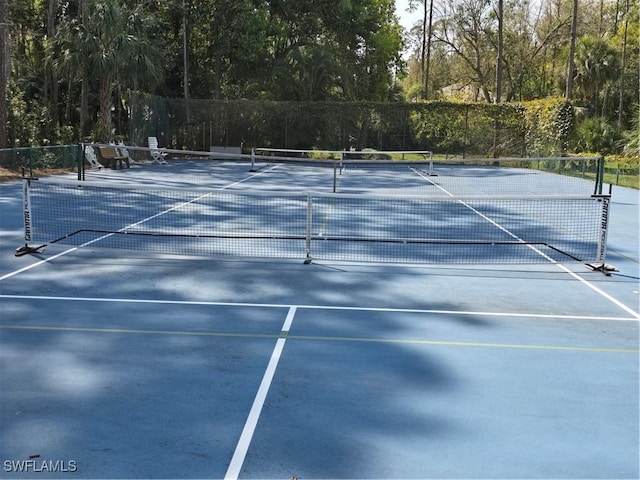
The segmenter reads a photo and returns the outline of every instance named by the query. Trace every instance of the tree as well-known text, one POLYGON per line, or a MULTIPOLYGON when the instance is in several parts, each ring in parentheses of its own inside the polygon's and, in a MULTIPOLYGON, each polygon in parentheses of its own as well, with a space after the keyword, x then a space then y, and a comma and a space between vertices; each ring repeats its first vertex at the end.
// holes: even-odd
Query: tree
POLYGON ((497 14, 498 28, 498 32, 496 70, 496 85, 495 102, 499 104, 502 100, 502 88, 503 78, 502 74, 503 60, 503 20, 504 15, 503 0, 498 0, 498 10, 497 14))
POLYGON ((44 85, 45 71, 44 67, 46 30, 45 29, 47 14, 46 7, 47 3, 42 1, 7 1, 8 14, 1 21, 8 20, 10 47, 10 81, 8 85, 8 96, 7 123, 12 126, 7 136, 9 145, 18 144, 22 146, 51 141, 56 135, 50 103, 46 99, 44 85))
POLYGON ((426 53, 425 76, 425 99, 429 99, 429 85, 431 81, 431 56, 432 50, 433 28, 433 20, 434 0, 429 0, 429 11, 428 18, 429 18, 427 30, 427 44, 426 53))
MULTIPOLYGON (((66 78, 68 90, 67 95, 69 105, 72 101, 75 81, 80 81, 80 103, 79 134, 83 138, 89 134, 89 103, 91 74, 88 59, 91 53, 90 49, 93 45, 88 41, 89 35, 88 29, 89 21, 89 7, 86 0, 78 1, 77 17, 71 11, 62 20, 58 34, 51 47, 50 63, 54 71, 66 78)), ((70 106, 67 110, 71 110, 70 106)))
MULTIPOLYGON (((527 2, 508 1, 504 3, 503 26, 503 53, 499 55, 499 25, 496 45, 497 57, 501 57, 502 61, 497 64, 496 68, 501 65, 502 71, 502 87, 500 93, 501 101, 520 101, 543 97, 553 94, 554 77, 555 73, 548 72, 550 68, 546 58, 551 57, 553 62, 558 53, 549 53, 555 50, 560 50, 566 41, 564 35, 564 31, 567 21, 562 18, 547 18, 541 17, 540 11, 534 11, 531 5, 527 2)), ((499 77, 496 72, 496 82, 499 77)), ((501 18, 498 12, 497 19, 501 18)))
POLYGON ((587 35, 580 38, 576 45, 575 62, 575 73, 574 78, 576 87, 578 87, 585 105, 590 106, 595 114, 600 114, 600 108, 605 106, 606 98, 601 98, 602 91, 606 91, 607 86, 619 78, 621 73, 616 52, 606 39, 587 35))
POLYGON ((150 85, 162 78, 161 54, 150 39, 148 28, 149 23, 141 4, 130 12, 116 0, 99 0, 89 4, 89 14, 83 19, 70 19, 53 53, 54 62, 61 71, 77 71, 83 80, 94 76, 98 81, 100 138, 104 141, 113 141, 112 118, 113 97, 116 87, 138 87, 144 84, 150 85))
POLYGON ((431 63, 431 56, 433 21, 433 14, 434 4, 433 0, 425 0, 409 0, 409 11, 415 11, 421 3, 423 14, 423 18, 420 30, 420 49, 421 81, 423 88, 422 98, 429 99, 429 90, 431 63))
POLYGON ((0 0, 0 148, 5 148, 8 146, 7 125, 7 109, 8 83, 10 75, 10 53, 9 32, 8 15, 7 0, 0 0))
POLYGON ((187 5, 186 0, 182 0, 183 18, 183 89, 186 108, 186 118, 188 123, 190 122, 189 99, 189 63, 188 59, 189 41, 189 25, 187 11, 187 5))
POLYGON ((479 93, 486 102, 491 103, 494 82, 495 62, 495 50, 490 37, 493 30, 493 21, 490 0, 462 0, 458 2, 454 0, 449 0, 445 14, 439 24, 439 31, 436 35, 437 40, 445 44, 450 50, 457 62, 457 72, 459 83, 479 93))
POLYGON ((282 92, 289 98, 305 101, 312 101, 331 100, 342 93, 343 87, 338 80, 341 76, 339 71, 340 66, 336 64, 334 56, 331 51, 323 46, 301 46, 289 52, 285 63, 274 72, 277 80, 281 85, 282 92))
MULTIPOLYGON (((49 64, 49 58, 45 57, 45 63, 43 83, 44 101, 50 105, 53 120, 57 126, 59 123, 58 105, 59 95, 58 81, 53 70, 49 64)), ((48 0, 46 12, 46 38, 44 42, 46 49, 51 40, 56 37, 56 0, 48 0)))
POLYGON ((624 101, 625 79, 627 55, 627 45, 629 18, 630 11, 629 4, 629 0, 625 0, 623 27, 621 53, 621 71, 619 87, 619 94, 618 117, 617 122, 620 129, 622 126, 624 113, 624 101))
MULTIPOLYGON (((402 49, 404 39, 390 0, 0 0, 1 7, 9 11, 0 20, 4 52, 0 60, 0 88, 9 93, 0 102, 0 139, 8 127, 6 144, 26 145, 78 140, 90 134, 105 140, 112 138, 112 110, 123 120, 128 89, 171 97, 188 97, 192 120, 203 115, 191 98, 338 101, 365 100, 386 101, 397 100, 396 79, 405 77, 402 49), (100 132, 91 121, 102 121, 100 132)), ((566 93, 567 80, 572 80, 572 99, 588 104, 611 122, 615 116, 622 129, 628 126, 638 96, 639 38, 638 3, 625 0, 581 0, 576 14, 573 0, 410 0, 411 5, 421 9, 422 23, 415 26, 406 39, 413 47, 403 87, 410 100, 450 98, 490 102, 527 100, 566 93), (606 42, 615 62, 603 67, 595 44, 581 45, 584 38, 606 42), (573 20, 580 39, 572 56, 567 44, 573 20), (567 76, 569 57, 576 61, 571 75, 567 76)))
POLYGON ((401 67, 400 51, 402 43, 401 30, 393 13, 393 0, 345 0, 333 2, 319 2, 311 0, 283 0, 278 2, 261 3, 249 13, 242 11, 230 21, 235 28, 230 29, 227 41, 231 41, 228 58, 227 83, 235 85, 242 97, 263 98, 278 100, 328 99, 339 100, 386 100, 391 96, 394 70, 401 67), (314 91, 310 93, 309 88, 312 84, 314 91), (286 74, 289 68, 291 75, 286 74))
POLYGON ((578 0, 573 0, 572 22, 571 25, 570 42, 567 71, 565 97, 568 101, 571 99, 573 91, 573 84, 575 68, 575 61, 574 57, 575 51, 575 46, 577 38, 578 8, 578 0))

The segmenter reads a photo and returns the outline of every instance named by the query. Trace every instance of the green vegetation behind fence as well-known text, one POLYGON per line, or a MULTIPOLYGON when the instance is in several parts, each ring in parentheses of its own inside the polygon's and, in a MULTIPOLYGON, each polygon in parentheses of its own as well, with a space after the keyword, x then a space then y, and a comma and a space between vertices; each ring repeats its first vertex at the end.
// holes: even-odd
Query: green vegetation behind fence
POLYGON ((540 108, 540 102, 531 105, 440 102, 414 103, 342 102, 284 102, 241 100, 232 101, 171 99, 149 95, 131 94, 130 100, 129 141, 144 147, 149 136, 156 136, 162 146, 208 151, 211 146, 273 147, 299 149, 329 149, 426 150, 441 154, 496 157, 546 156, 559 155, 566 150, 572 119, 570 106, 562 99, 545 99, 545 108, 540 108))
POLYGON ((79 161, 82 157, 82 150, 81 145, 74 145, 49 146, 31 147, 24 147, 9 149, 0 149, 0 167, 15 171, 19 171, 24 170, 25 174, 31 175, 36 171, 61 170, 76 170, 79 161))

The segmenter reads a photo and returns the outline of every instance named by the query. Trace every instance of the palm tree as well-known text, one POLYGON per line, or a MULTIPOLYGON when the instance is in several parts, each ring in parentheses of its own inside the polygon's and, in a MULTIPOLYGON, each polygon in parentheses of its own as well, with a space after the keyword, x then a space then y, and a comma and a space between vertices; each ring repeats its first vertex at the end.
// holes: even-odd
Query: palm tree
POLYGON ((335 79, 341 76, 334 57, 329 50, 321 46, 301 46, 290 51, 286 57, 286 63, 282 68, 276 69, 276 77, 281 83, 281 91, 288 91, 294 100, 310 101, 327 100, 331 98, 337 83, 335 79))
POLYGON ((592 36, 582 36, 576 46, 575 61, 575 82, 580 89, 584 100, 593 110, 593 114, 600 114, 600 100, 601 92, 606 88, 608 83, 613 82, 619 78, 620 74, 618 58, 615 50, 606 39, 592 36))
POLYGON ((132 11, 128 11, 116 0, 97 0, 88 5, 88 14, 85 18, 70 20, 60 37, 53 54, 55 58, 54 64, 60 69, 66 72, 73 72, 85 82, 90 77, 99 79, 99 122, 102 141, 113 141, 112 120, 113 97, 116 87, 139 88, 142 84, 151 85, 162 79, 162 57, 159 50, 150 39, 149 22, 144 13, 143 6, 139 5, 132 11))
MULTIPOLYGON (((81 80, 80 125, 80 135, 83 137, 89 133, 87 129, 89 112, 89 66, 87 60, 90 53, 89 44, 86 40, 87 36, 86 22, 73 18, 68 18, 60 27, 57 35, 53 41, 50 57, 52 68, 60 75, 68 79, 70 92, 72 88, 72 83, 81 80)), ((72 95, 69 93, 68 104, 72 102, 72 95)))

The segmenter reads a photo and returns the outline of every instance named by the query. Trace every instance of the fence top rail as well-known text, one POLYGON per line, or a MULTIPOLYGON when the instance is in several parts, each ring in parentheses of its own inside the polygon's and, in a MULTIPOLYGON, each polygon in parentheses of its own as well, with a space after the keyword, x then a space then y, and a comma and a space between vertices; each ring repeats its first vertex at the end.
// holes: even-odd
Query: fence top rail
MULTIPOLYGON (((121 144, 105 143, 86 143, 85 146, 96 147, 105 147, 125 149, 129 151, 141 151, 145 152, 156 151, 165 152, 169 154, 177 154, 191 156, 209 157, 213 155, 218 156, 228 156, 231 158, 236 158, 241 155, 234 153, 215 152, 195 150, 173 149, 161 147, 154 148, 121 144)), ((245 155, 248 160, 251 155, 245 155)))
MULTIPOLYGON (((362 155, 428 155, 433 156, 434 152, 430 150, 331 150, 309 149, 290 149, 263 147, 252 147, 251 152, 297 153, 306 154, 325 154, 362 155)), ((96 147, 106 147, 125 148, 132 151, 146 151, 157 150, 171 154, 207 157, 214 156, 224 158, 236 159, 241 158, 251 160, 251 154, 216 151, 191 150, 167 148, 163 147, 153 148, 128 145, 121 145, 105 143, 86 143, 85 145, 96 147)), ((524 162, 547 161, 597 161, 603 159, 603 156, 554 156, 550 157, 470 157, 464 158, 450 157, 442 159, 434 158, 434 161, 444 161, 455 163, 490 161, 505 162, 512 162, 519 161, 524 162)), ((40 147, 20 147, 20 149, 31 149, 40 147)), ((15 149, 1 149, 5 150, 17 150, 15 149)))
POLYGON ((371 149, 355 150, 341 149, 337 150, 319 149, 294 149, 282 148, 260 147, 254 147, 253 151, 261 151, 285 153, 323 153, 338 154, 342 153, 351 154, 426 154, 433 154, 432 150, 379 150, 371 149))
POLYGON ((456 163, 492 162, 490 161, 501 162, 525 162, 548 161, 559 161, 563 162, 570 161, 599 161, 603 159, 603 156, 555 156, 553 157, 477 157, 459 158, 453 157, 438 159, 434 159, 434 161, 456 163))

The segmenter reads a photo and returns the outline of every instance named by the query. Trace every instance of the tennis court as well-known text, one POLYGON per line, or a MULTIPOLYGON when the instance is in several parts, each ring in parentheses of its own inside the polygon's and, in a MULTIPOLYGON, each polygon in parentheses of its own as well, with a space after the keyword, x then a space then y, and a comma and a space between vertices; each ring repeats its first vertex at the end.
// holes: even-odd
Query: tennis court
POLYGON ((478 166, 454 176, 445 173, 459 166, 403 165, 401 175, 393 171, 355 172, 365 164, 347 164, 342 170, 323 164, 300 173, 277 162, 224 164, 190 159, 167 165, 134 165, 129 169, 90 172, 84 182, 47 179, 0 185, 2 233, 0 239, 0 453, 5 478, 639 478, 639 280, 638 191, 616 187, 610 197, 593 194, 592 185, 577 178, 543 192, 533 186, 542 173, 478 166), (24 211, 31 213, 33 245, 47 244, 42 251, 16 258, 15 249, 24 243, 24 211), (587 269, 582 261, 601 260, 603 210, 607 219, 606 262, 617 268, 609 275, 587 269), (25 210, 24 189, 29 191, 29 210, 25 210), (515 181, 536 191, 529 196, 515 181))

